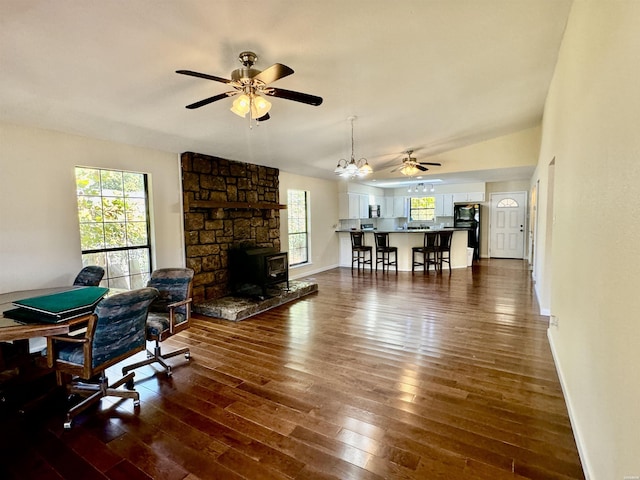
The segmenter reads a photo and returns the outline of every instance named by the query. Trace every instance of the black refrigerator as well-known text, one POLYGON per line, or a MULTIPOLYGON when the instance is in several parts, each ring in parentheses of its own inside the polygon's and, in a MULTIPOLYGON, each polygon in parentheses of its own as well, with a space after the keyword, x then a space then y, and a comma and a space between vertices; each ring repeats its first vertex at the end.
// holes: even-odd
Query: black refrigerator
POLYGON ((459 228, 468 228, 468 247, 473 248, 474 252, 473 257, 475 261, 480 259, 480 244, 481 234, 480 230, 481 220, 481 205, 477 203, 456 203, 454 206, 454 227, 459 228))

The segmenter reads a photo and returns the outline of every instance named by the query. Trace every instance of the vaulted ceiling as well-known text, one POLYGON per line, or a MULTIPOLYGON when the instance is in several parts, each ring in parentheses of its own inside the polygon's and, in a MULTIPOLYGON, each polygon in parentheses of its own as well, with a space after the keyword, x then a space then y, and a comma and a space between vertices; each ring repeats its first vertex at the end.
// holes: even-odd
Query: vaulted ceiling
MULTIPOLYGON (((388 164, 411 147, 420 161, 432 155, 538 125, 572 0, 207 0, 132 0, 124 2, 97 0, 7 0, 0 2, 0 121, 47 128, 172 152, 194 151, 236 160, 277 167, 286 172, 331 179, 338 158, 349 158, 351 148, 349 116, 354 116, 355 158, 366 157, 381 178, 388 175, 388 164), (271 120, 250 128, 249 121, 230 113, 231 98, 190 111, 184 106, 230 89, 224 84, 174 73, 180 68, 228 78, 239 65, 238 54, 246 49, 258 53, 256 68, 262 70, 278 61, 296 71, 272 86, 321 96, 325 101, 318 107, 272 97, 271 120)), ((490 173, 468 173, 462 178, 476 180, 490 173)))

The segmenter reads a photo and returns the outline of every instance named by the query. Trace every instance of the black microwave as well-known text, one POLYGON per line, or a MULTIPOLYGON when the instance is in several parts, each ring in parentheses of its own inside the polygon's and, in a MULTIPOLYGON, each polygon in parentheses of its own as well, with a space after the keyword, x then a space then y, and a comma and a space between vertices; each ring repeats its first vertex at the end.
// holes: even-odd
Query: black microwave
POLYGON ((381 215, 381 209, 380 205, 369 205, 369 218, 379 218, 381 215))

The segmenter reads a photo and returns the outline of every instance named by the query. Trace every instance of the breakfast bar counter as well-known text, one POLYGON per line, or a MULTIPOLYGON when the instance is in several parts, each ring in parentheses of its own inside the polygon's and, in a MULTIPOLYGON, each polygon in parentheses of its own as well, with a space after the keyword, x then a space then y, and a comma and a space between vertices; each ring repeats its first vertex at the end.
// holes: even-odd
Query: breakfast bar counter
MULTIPOLYGON (((335 230, 339 237, 339 246, 340 252, 339 265, 343 267, 351 267, 351 246, 350 231, 362 231, 365 235, 365 244, 373 247, 373 254, 375 259, 375 247, 374 232, 379 232, 390 233, 389 237, 390 245, 398 247, 398 271, 412 271, 412 248, 423 244, 424 232, 437 232, 441 230, 449 230, 454 232, 451 245, 451 268, 467 268, 467 255, 468 229, 462 228, 449 228, 441 229, 437 228, 427 229, 385 230, 335 230)), ((445 270, 449 268, 445 264, 445 270)))

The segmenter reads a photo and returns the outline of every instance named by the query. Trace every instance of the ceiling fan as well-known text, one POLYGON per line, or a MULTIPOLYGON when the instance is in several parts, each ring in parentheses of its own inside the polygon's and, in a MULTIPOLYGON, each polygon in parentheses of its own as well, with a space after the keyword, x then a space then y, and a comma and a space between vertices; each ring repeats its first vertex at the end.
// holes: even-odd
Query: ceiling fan
POLYGON ((408 150, 405 152, 408 156, 402 159, 402 164, 395 167, 389 172, 391 173, 400 170, 401 173, 405 175, 410 176, 414 175, 420 172, 423 172, 429 169, 423 165, 437 166, 441 166, 441 163, 431 162, 419 162, 416 158, 412 157, 413 150, 408 150))
POLYGON ((231 111, 244 118, 247 113, 251 114, 250 118, 262 121, 269 119, 269 111, 272 105, 260 95, 272 96, 315 106, 320 105, 323 101, 322 97, 278 88, 270 87, 269 84, 294 73, 293 69, 280 63, 275 64, 262 71, 252 68, 258 58, 254 52, 245 51, 239 54, 239 60, 243 66, 233 71, 230 79, 223 78, 189 70, 177 70, 176 73, 224 83, 234 88, 229 91, 204 99, 186 106, 189 109, 195 109, 229 97, 238 95, 232 106, 231 111))

